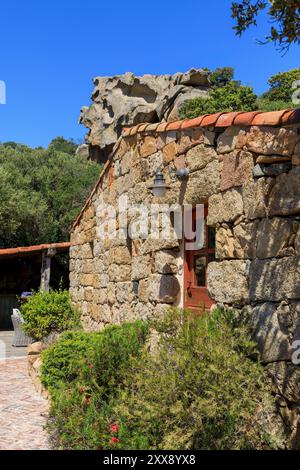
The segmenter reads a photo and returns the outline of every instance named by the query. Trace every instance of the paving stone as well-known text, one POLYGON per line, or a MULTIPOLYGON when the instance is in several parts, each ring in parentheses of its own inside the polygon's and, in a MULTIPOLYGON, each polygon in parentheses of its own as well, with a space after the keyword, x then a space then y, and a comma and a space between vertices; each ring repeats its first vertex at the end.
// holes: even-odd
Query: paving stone
POLYGON ((48 402, 35 391, 33 384, 27 370, 27 357, 20 358, 0 359, 0 449, 1 450, 45 450, 49 449, 48 437, 44 427, 46 423, 46 418, 48 410, 48 402))

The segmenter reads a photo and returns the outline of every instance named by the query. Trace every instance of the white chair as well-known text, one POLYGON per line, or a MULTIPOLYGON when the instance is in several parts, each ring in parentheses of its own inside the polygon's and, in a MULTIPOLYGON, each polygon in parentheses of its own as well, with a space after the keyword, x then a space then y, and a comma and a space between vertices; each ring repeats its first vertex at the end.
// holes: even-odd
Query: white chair
POLYGON ((32 338, 28 337, 24 332, 22 327, 24 323, 24 320, 22 316, 20 311, 17 309, 13 309, 13 313, 11 317, 14 329, 14 335, 13 339, 12 346, 17 347, 25 347, 32 343, 33 342, 32 338))

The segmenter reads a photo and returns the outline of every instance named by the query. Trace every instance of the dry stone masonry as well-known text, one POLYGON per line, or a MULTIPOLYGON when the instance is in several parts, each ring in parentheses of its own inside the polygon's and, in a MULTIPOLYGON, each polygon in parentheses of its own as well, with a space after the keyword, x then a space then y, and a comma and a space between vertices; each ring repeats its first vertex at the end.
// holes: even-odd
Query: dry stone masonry
POLYGON ((210 263, 208 269, 208 291, 215 303, 232 307, 251 322, 253 334, 277 392, 282 414, 289 423, 293 439, 299 439, 300 385, 300 367, 292 362, 293 342, 300 337, 300 111, 283 111, 274 113, 226 113, 180 122, 140 125, 124 130, 91 195, 73 227, 71 242, 70 278, 72 299, 82 313, 82 320, 86 329, 98 329, 107 324, 161 316, 169 305, 184 306, 184 285, 183 272, 184 254, 181 241, 172 236, 168 240, 132 239, 99 240, 97 234, 103 222, 103 207, 105 203, 112 204, 118 213, 118 197, 127 196, 131 204, 150 204, 157 201, 148 189, 157 170, 161 169, 170 188, 160 202, 171 204, 208 204, 208 224, 216 229, 216 260, 210 263), (182 181, 172 177, 174 170, 188 167, 189 177, 182 181))

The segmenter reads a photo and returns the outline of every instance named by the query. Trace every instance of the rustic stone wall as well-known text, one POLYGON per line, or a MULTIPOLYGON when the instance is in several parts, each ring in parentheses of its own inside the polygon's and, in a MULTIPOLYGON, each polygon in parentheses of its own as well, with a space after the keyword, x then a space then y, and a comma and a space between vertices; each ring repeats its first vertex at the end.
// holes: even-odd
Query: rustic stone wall
POLYGON ((38 393, 46 399, 49 399, 49 393, 47 389, 42 385, 41 381, 42 359, 41 355, 44 349, 46 349, 49 345, 42 342, 35 342, 28 346, 28 354, 27 358, 28 364, 28 373, 32 380, 35 388, 38 393))
POLYGON ((215 147, 214 134, 209 131, 196 129, 185 133, 181 136, 174 132, 162 133, 158 136, 148 132, 144 135, 138 135, 121 139, 112 159, 109 163, 88 205, 83 212, 72 233, 70 256, 70 273, 71 293, 74 303, 80 308, 84 325, 88 328, 98 328, 106 324, 160 315, 170 304, 181 304, 183 265, 181 241, 172 236, 167 239, 132 239, 98 240, 97 231, 104 221, 103 208, 105 204, 113 204, 118 214, 118 201, 120 196, 127 196, 130 204, 143 204, 150 207, 150 203, 186 204, 205 203, 209 197, 219 191, 221 170, 223 164, 219 159, 215 147), (147 187, 152 184, 155 173, 162 166, 167 183, 172 187, 161 201, 154 198, 147 187), (172 177, 172 171, 187 165, 191 169, 188 181, 180 181, 172 177))
POLYGON ((232 307, 250 317, 254 337, 280 396, 285 396, 282 412, 291 425, 299 412, 300 396, 300 368, 291 361, 293 340, 300 339, 300 125, 282 127, 259 125, 219 127, 192 127, 175 124, 139 126, 126 134, 118 141, 111 158, 106 164, 96 187, 74 226, 71 239, 70 283, 73 301, 81 309, 83 325, 88 329, 98 329, 109 323, 117 323, 138 318, 158 317, 170 305, 183 305, 183 250, 181 241, 175 237, 165 240, 98 239, 97 234, 104 220, 103 209, 105 202, 117 206, 118 197, 126 195, 131 204, 158 202, 182 205, 208 203, 208 224, 216 228, 216 261, 208 265, 208 286, 211 297, 219 304, 232 307), (148 188, 160 167, 170 188, 162 201, 155 200, 148 188), (189 179, 181 181, 173 177, 174 170, 189 167, 189 179))

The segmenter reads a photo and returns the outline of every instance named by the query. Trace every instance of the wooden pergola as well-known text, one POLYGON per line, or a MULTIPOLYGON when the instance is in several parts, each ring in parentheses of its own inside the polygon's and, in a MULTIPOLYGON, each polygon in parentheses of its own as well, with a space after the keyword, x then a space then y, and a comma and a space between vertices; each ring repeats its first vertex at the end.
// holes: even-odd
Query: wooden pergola
POLYGON ((0 249, 0 260, 5 259, 12 259, 38 255, 42 255, 41 267, 40 290, 45 291, 49 291, 51 268, 51 260, 56 254, 61 253, 68 252, 71 245, 70 242, 61 242, 63 243, 44 244, 26 247, 18 247, 14 248, 0 249))

